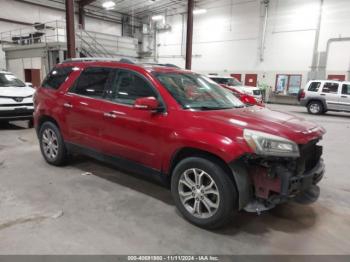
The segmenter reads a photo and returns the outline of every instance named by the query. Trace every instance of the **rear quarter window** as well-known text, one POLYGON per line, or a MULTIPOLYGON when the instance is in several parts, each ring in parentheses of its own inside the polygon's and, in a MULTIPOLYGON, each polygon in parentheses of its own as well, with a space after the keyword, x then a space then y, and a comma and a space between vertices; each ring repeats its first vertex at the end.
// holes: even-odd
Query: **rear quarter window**
POLYGON ((73 70, 73 68, 71 67, 61 67, 59 68, 54 68, 47 76, 43 82, 42 85, 43 88, 59 89, 59 88, 66 80, 70 74, 73 70))
POLYGON ((310 84, 308 88, 308 91, 315 92, 317 92, 318 91, 321 84, 320 82, 314 82, 310 83, 310 84))

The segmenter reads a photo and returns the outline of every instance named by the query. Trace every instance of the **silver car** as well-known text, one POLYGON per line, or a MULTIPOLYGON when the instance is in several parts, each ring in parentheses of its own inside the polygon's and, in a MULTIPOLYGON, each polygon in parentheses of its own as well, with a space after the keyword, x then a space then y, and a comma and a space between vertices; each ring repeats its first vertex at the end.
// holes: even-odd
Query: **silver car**
POLYGON ((307 107, 309 114, 322 114, 328 111, 343 111, 350 112, 350 82, 329 80, 313 80, 308 82, 304 90, 301 91, 299 95, 300 104, 307 107))

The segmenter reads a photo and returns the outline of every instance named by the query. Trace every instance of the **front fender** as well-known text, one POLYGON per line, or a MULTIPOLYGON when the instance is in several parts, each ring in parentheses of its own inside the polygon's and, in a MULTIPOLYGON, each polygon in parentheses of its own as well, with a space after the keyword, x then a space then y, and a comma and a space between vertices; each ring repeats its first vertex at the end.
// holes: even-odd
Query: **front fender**
POLYGON ((181 149, 186 148, 196 149, 207 152, 220 158, 227 164, 230 169, 238 191, 238 208, 241 209, 245 207, 251 199, 252 194, 251 189, 251 182, 246 167, 239 158, 247 153, 252 153, 250 148, 243 139, 239 137, 235 140, 222 135, 205 131, 191 130, 184 131, 177 131, 172 133, 168 141, 168 150, 170 151, 165 154, 167 157, 164 161, 163 169, 168 175, 170 172, 172 160, 181 149))
POLYGON ((172 158, 177 152, 183 148, 191 148, 196 149, 207 152, 216 156, 223 160, 224 162, 228 163, 238 158, 251 150, 243 139, 244 138, 238 138, 234 140, 228 137, 218 134, 201 130, 189 129, 191 130, 176 131, 172 132, 168 139, 167 144, 167 152, 165 152, 165 156, 163 164, 163 169, 168 173, 170 170, 170 165, 172 158))

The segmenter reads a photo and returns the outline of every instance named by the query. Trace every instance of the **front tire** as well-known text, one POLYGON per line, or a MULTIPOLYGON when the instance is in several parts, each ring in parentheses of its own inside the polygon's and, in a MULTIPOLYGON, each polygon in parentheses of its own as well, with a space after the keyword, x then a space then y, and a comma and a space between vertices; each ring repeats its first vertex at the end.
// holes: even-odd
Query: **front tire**
POLYGON ((319 115, 324 113, 324 109, 323 104, 319 101, 311 101, 308 105, 307 107, 309 115, 310 114, 319 115))
POLYGON ((52 164, 50 165, 60 166, 65 164, 67 159, 67 150, 64 141, 60 132, 58 128, 54 123, 50 122, 44 122, 40 128, 39 135, 39 139, 41 152, 43 156, 47 163, 52 164))
POLYGON ((198 157, 191 157, 185 159, 178 163, 173 172, 171 183, 171 190, 176 206, 185 218, 192 223, 197 226, 208 229, 213 229, 221 227, 230 221, 235 205, 237 198, 237 193, 234 184, 220 164, 214 160, 198 157))

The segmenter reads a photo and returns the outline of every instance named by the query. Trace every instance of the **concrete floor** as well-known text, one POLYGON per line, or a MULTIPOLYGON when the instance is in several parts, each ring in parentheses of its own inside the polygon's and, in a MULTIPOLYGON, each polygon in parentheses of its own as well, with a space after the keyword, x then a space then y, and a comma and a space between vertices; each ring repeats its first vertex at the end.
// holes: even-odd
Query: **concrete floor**
POLYGON ((350 179, 349 174, 350 160, 349 156, 350 140, 350 114, 330 113, 324 116, 309 116, 305 108, 292 106, 270 105, 271 108, 289 112, 317 122, 326 128, 327 132, 322 143, 324 147, 324 156, 327 167, 326 175, 321 184, 321 196, 318 202, 309 206, 293 204, 285 204, 259 216, 243 212, 237 215, 229 227, 218 231, 206 231, 195 227, 184 220, 176 210, 169 191, 165 188, 84 157, 77 158, 68 167, 58 168, 47 165, 40 154, 34 130, 23 128, 25 123, 16 123, 0 126, 0 254, 168 254, 349 254, 350 238, 350 179), (89 171, 94 175, 81 175, 89 171))

